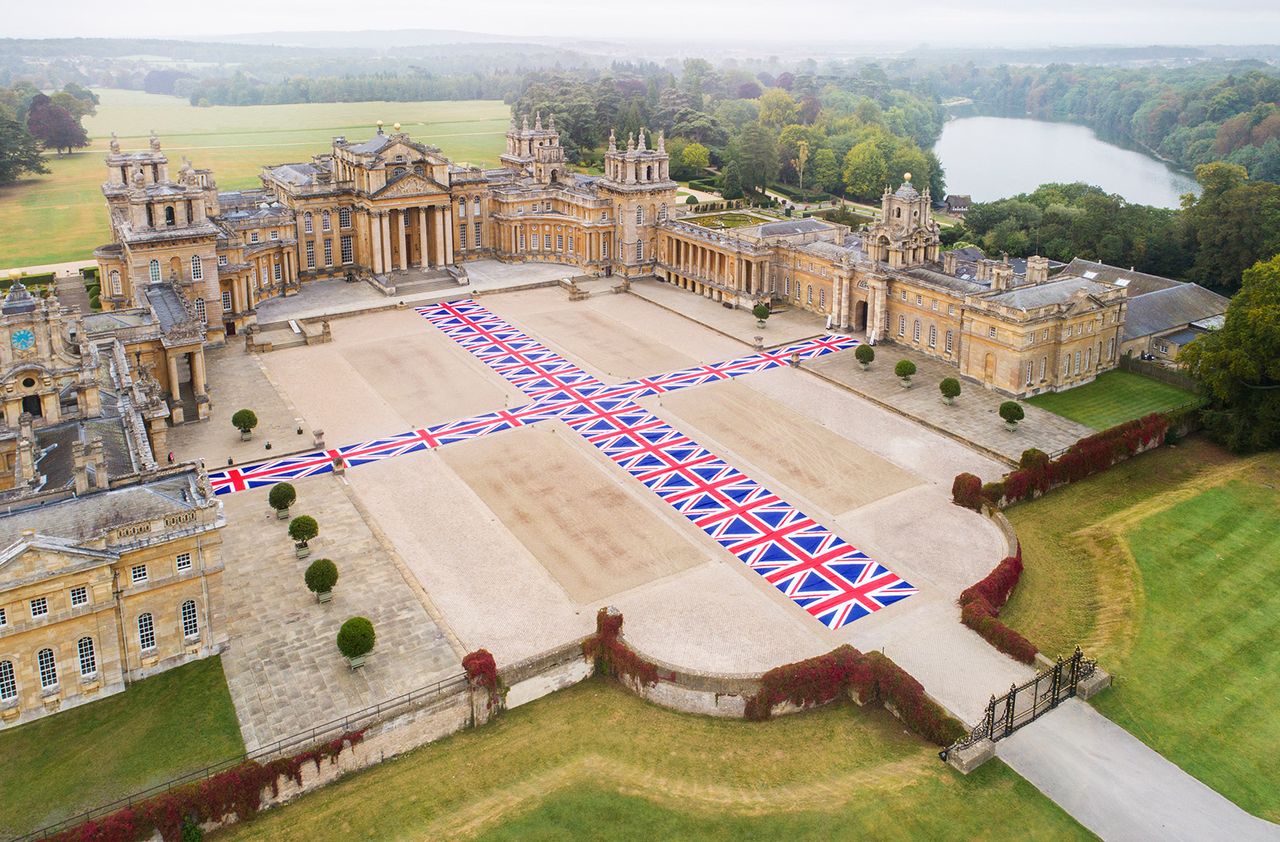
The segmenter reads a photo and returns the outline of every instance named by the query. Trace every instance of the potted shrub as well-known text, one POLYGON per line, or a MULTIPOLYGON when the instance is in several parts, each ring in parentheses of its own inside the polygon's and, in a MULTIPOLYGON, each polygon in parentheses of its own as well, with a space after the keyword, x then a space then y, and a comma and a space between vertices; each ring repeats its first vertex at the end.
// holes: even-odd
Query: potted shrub
POLYGON ((1019 422, 1025 417, 1025 413, 1021 404, 1015 401, 1004 401, 999 408, 999 415, 1004 420, 1009 431, 1016 431, 1019 422))
POLYGON ((855 358, 864 371, 868 369, 870 364, 875 359, 875 353, 873 348, 867 344, 860 344, 855 350, 855 358))
POLYGON ((290 506, 296 501, 296 489, 289 483, 283 482, 275 485, 270 489, 268 500, 270 506, 276 511, 278 519, 288 519, 290 506))
POLYGON ((910 388, 911 384, 911 378, 917 371, 916 365, 912 361, 907 359, 903 359, 896 363, 894 371, 896 376, 900 379, 901 384, 903 388, 910 388))
POLYGON ((239 429, 242 441, 247 441, 251 439, 252 431, 258 424, 258 420, 255 413, 251 410, 247 409, 241 409, 234 413, 231 420, 234 427, 239 429))
POLYGON ((322 558, 312 562, 304 573, 304 580, 309 590, 316 594, 317 602, 326 603, 332 598, 332 589, 338 579, 338 571, 335 564, 330 559, 322 558))
POLYGON ((951 377, 947 377, 940 382, 939 386, 943 401, 947 405, 953 405, 955 398, 959 396, 961 392, 961 385, 957 378, 951 377))
POLYGON ((307 542, 318 535, 318 522, 310 516, 303 515, 294 518, 289 522, 288 533, 295 542, 296 558, 305 558, 311 553, 307 542))
POLYGON ((363 667, 366 656, 374 647, 376 636, 372 623, 366 618, 357 616, 349 619, 341 626, 337 636, 337 646, 342 655, 347 659, 351 670, 363 667))
POLYGON ((766 320, 771 316, 771 311, 768 305, 762 301, 753 306, 752 312, 757 321, 758 328, 766 328, 766 320))

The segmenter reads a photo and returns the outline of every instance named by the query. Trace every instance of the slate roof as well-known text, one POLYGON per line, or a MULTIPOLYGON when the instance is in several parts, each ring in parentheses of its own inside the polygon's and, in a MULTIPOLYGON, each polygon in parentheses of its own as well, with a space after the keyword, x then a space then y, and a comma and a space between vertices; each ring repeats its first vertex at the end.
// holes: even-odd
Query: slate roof
POLYGON ((1131 291, 1124 327, 1124 340, 1130 340, 1145 336, 1156 334, 1225 313, 1229 300, 1196 284, 1183 283, 1174 286, 1135 296, 1131 291))
POLYGON ((1195 329, 1191 328, 1187 328, 1167 336, 1161 337, 1162 341, 1167 341, 1182 346, 1187 344, 1199 337, 1204 335, 1205 331, 1195 329))
POLYGON ((1127 288, 1131 298, 1151 292, 1179 285, 1181 282, 1160 276, 1125 269, 1076 257, 1062 271, 1062 275, 1073 275, 1091 280, 1096 280, 1114 284, 1127 288))
POLYGON ((911 278, 928 283, 937 287, 954 291, 963 294, 983 292, 989 289, 987 285, 966 277, 956 277, 931 268, 915 267, 899 272, 911 278))
POLYGON ((989 296, 986 300, 996 304, 1023 310, 1030 310, 1055 304, 1065 303, 1078 293, 1101 294, 1111 289, 1109 285, 1081 277, 1064 277, 1041 284, 1028 285, 989 296))
POLYGON ((830 230, 831 224, 813 218, 783 221, 761 224, 759 228, 760 236, 780 236, 809 233, 813 233, 830 230))
POLYGON ((188 319, 188 315, 176 291, 170 286, 163 284, 149 285, 145 290, 148 302, 156 313, 163 331, 167 332, 175 326, 185 323, 188 319))
POLYGON ((358 154, 373 154, 379 152, 390 143, 390 139, 386 134, 379 133, 369 140, 361 143, 348 146, 347 148, 358 154))
POLYGON ((317 174, 321 171, 313 163, 290 163, 268 168, 273 177, 283 182, 300 186, 313 183, 317 174))

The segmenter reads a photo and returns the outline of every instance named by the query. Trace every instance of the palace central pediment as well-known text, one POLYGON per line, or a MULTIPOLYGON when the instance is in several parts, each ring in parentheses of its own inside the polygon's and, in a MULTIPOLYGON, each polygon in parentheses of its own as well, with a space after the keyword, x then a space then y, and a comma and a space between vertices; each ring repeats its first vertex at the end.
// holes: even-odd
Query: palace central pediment
POLYGON ((447 189, 422 175, 414 172, 407 172, 371 195, 380 198, 387 198, 429 195, 434 196, 448 193, 447 189))

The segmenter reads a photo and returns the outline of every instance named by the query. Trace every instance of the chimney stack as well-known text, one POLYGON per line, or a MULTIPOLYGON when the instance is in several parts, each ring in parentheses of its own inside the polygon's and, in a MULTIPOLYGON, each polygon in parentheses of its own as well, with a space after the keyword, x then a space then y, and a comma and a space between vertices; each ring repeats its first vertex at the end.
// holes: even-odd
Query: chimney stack
POLYGON ((956 255, 954 251, 945 251, 943 254, 943 273, 949 275, 954 275, 956 270, 956 255))
POLYGON ((1043 256, 1036 255, 1028 258, 1027 263, 1026 279, 1029 284, 1040 284, 1048 281, 1049 262, 1048 258, 1043 256))
POLYGON ((994 265, 991 269, 992 276, 991 279, 993 290, 1004 291, 1011 288, 1014 275, 1012 266, 1006 262, 1002 262, 994 265))

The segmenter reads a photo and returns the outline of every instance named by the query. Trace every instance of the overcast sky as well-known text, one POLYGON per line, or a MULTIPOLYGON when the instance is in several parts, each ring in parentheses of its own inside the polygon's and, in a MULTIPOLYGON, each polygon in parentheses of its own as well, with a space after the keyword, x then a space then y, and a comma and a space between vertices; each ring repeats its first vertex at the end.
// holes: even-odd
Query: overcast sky
POLYGON ((429 28, 505 34, 586 36, 609 40, 650 36, 719 39, 843 40, 866 43, 901 42, 904 47, 926 43, 953 47, 1099 43, 1149 44, 1196 43, 1255 44, 1280 42, 1280 3, 1275 0, 963 0, 874 3, 845 0, 649 0, 641 2, 602 2, 595 0, 383 0, 370 4, 341 0, 220 0, 216 4, 181 0, 60 0, 51 4, 1 0, 0 36, 21 37, 185 37, 284 30, 334 30, 356 17, 355 29, 429 28))

